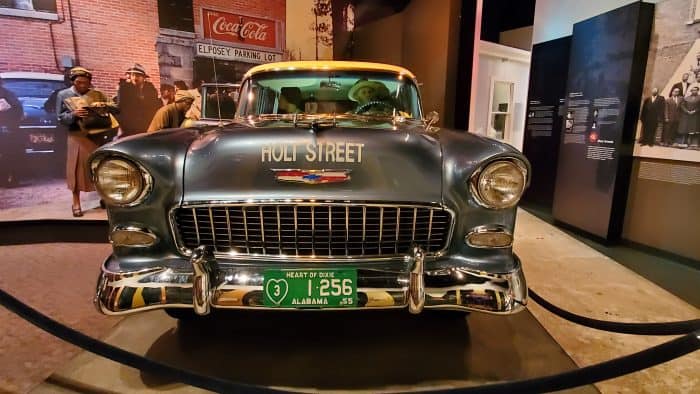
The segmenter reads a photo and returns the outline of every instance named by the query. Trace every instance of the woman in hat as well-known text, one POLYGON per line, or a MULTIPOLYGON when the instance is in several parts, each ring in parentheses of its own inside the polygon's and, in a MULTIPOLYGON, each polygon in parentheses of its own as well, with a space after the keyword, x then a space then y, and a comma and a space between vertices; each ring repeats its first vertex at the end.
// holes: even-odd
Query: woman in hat
POLYGON ((75 67, 70 70, 70 78, 72 86, 59 92, 56 101, 56 111, 60 123, 68 127, 66 175, 68 189, 73 192, 72 211, 74 217, 83 216, 80 199, 80 191, 89 192, 95 190, 91 180, 87 160, 90 155, 97 147, 96 143, 88 138, 87 122, 90 118, 90 112, 88 108, 98 107, 115 114, 118 110, 107 96, 101 92, 93 89, 91 84, 92 78, 91 72, 82 67, 75 67))

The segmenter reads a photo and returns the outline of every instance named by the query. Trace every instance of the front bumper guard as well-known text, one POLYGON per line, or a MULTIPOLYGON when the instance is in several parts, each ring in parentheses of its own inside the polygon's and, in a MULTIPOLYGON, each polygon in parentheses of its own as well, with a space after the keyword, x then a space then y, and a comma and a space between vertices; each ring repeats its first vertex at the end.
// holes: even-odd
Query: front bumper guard
MULTIPOLYGON (((111 271, 108 267, 109 259, 104 264, 98 282, 94 302, 100 312, 110 315, 119 315, 160 308, 192 308, 198 315, 207 315, 212 308, 250 309, 280 309, 263 305, 263 277, 266 266, 220 266, 210 248, 201 246, 194 251, 190 260, 192 270, 186 272, 164 267, 158 267, 134 271, 111 271)), ((343 310, 403 308, 407 307, 410 313, 418 314, 425 308, 433 308, 483 312, 499 314, 510 314, 523 310, 527 301, 527 287, 520 263, 515 255, 516 267, 512 272, 494 274, 461 267, 426 271, 424 262, 425 252, 416 246, 408 258, 410 270, 398 272, 371 268, 367 269, 358 267, 357 306, 338 308, 343 310)))

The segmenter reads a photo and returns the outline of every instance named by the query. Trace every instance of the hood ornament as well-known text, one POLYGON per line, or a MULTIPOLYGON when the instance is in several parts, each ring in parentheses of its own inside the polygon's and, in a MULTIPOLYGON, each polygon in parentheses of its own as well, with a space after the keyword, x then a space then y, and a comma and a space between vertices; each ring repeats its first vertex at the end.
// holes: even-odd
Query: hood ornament
POLYGON ((275 179, 280 182, 286 182, 310 184, 341 183, 350 180, 350 175, 351 170, 347 169, 326 169, 314 170, 292 169, 272 169, 275 175, 275 179))

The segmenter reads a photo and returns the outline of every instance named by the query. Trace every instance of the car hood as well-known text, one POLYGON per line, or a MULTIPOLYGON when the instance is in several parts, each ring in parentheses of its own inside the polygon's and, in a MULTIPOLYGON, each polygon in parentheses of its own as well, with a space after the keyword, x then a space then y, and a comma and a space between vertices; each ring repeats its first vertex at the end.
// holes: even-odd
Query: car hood
POLYGON ((198 203, 216 201, 279 200, 290 199, 350 201, 384 201, 434 203, 441 203, 442 163, 441 146, 436 139, 413 128, 391 129, 348 128, 338 127, 315 131, 308 128, 276 127, 261 128, 234 126, 228 128, 212 130, 204 133, 190 145, 185 161, 183 186, 185 203, 198 203), (337 182, 319 183, 325 180, 332 180, 337 182), (283 181, 275 177, 284 174, 283 181), (343 180, 343 174, 347 174, 348 180, 343 180), (327 171, 314 174, 313 171, 327 171))

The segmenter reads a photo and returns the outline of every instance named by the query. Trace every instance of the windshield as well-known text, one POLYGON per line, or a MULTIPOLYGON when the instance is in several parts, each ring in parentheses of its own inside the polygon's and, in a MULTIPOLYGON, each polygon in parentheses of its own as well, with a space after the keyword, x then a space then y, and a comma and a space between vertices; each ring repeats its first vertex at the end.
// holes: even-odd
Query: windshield
POLYGON ((239 106, 236 113, 238 117, 285 114, 355 114, 369 116, 399 116, 409 119, 422 119, 418 90, 410 78, 394 73, 380 72, 324 70, 312 71, 280 71, 257 74, 245 81, 241 89, 239 106))
POLYGON ((15 79, 3 79, 3 86, 14 93, 18 97, 28 97, 47 98, 55 90, 65 88, 63 81, 43 80, 15 79))

